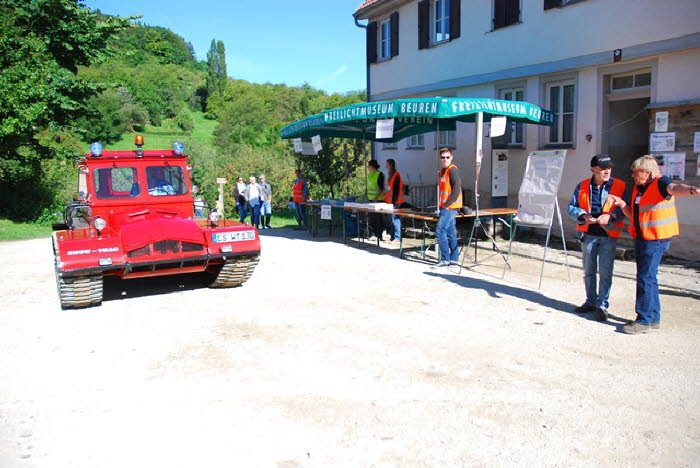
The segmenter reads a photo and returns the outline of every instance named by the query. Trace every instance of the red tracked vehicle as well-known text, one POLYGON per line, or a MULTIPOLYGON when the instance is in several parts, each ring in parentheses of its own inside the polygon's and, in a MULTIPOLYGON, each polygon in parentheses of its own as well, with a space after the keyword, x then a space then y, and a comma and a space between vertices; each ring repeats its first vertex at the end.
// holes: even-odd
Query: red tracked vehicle
POLYGON ((79 161, 79 195, 66 209, 64 222, 54 224, 53 243, 57 288, 62 308, 85 307, 101 304, 103 294, 103 276, 112 275, 126 279, 199 272, 213 273, 212 287, 233 287, 244 283, 252 274, 259 260, 260 242, 257 230, 251 226, 231 220, 219 220, 214 209, 208 219, 195 219, 193 198, 187 157, 182 143, 176 143, 172 150, 142 150, 143 137, 137 136, 135 140, 137 149, 132 151, 103 151, 99 144, 94 143, 89 154, 79 161))

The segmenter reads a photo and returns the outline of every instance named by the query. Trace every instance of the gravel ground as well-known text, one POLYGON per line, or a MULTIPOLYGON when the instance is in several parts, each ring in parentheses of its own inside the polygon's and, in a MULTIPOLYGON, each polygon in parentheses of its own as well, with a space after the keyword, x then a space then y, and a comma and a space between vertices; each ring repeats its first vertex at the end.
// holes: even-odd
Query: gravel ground
POLYGON ((540 261, 515 256, 504 281, 500 279, 502 260, 493 256, 486 265, 454 271, 437 270, 420 261, 398 259, 393 248, 359 248, 294 230, 263 231, 261 262, 250 281, 237 289, 215 290, 204 287, 202 275, 105 282, 105 302, 99 307, 62 312, 56 296, 49 239, 0 243, 0 383, 0 467, 261 467, 541 465, 691 466, 700 461, 700 313, 698 293, 662 288, 662 330, 633 337, 618 332, 624 320, 633 318, 634 280, 616 276, 611 301, 612 320, 603 324, 570 311, 584 299, 580 268, 572 268, 569 283, 564 266, 548 262, 542 290, 536 290, 540 261))

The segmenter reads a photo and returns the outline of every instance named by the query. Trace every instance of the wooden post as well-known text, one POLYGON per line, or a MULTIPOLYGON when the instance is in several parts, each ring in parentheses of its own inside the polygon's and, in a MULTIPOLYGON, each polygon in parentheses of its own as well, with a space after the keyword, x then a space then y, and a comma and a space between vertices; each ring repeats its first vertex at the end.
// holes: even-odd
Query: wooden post
POLYGON ((227 179, 223 178, 217 178, 218 190, 218 194, 219 192, 218 198, 216 202, 216 207, 217 211, 220 215, 221 219, 225 219, 224 198, 224 186, 227 182, 227 179))

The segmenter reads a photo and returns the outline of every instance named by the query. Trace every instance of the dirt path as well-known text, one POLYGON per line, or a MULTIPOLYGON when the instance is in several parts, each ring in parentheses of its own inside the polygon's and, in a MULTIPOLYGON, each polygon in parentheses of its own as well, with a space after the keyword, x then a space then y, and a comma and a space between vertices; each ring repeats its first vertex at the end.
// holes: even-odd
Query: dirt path
POLYGON ((615 278, 611 311, 617 317, 604 324, 568 312, 583 299, 581 270, 572 270, 572 283, 567 282, 564 267, 548 265, 543 290, 536 291, 538 262, 519 258, 503 282, 498 268, 480 267, 470 271, 437 271, 424 264, 316 238, 289 229, 264 233, 262 259, 252 279, 242 287, 228 290, 206 289, 198 276, 108 282, 102 307, 61 312, 56 297, 49 240, 0 243, 0 467, 90 467, 372 466, 569 465, 694 465, 700 458, 700 308, 697 296, 667 291, 662 297, 662 329, 650 335, 628 336, 617 332, 622 319, 633 317, 634 281, 615 278))

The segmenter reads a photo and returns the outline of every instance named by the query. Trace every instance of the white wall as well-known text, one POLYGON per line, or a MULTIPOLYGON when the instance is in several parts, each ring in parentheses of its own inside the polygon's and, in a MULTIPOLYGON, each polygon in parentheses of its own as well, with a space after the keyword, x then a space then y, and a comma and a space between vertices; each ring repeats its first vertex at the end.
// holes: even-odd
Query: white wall
MULTIPOLYGON (((700 49, 694 49, 681 53, 669 54, 659 57, 658 62, 659 63, 656 89, 657 93, 652 102, 664 102, 684 100, 692 98, 700 98, 700 49)), ((698 27, 700 30, 700 18, 698 18, 698 27)), ((700 6, 700 0, 697 2, 700 6)))
POLYGON ((522 23, 491 31, 491 1, 462 1, 461 24, 461 37, 456 40, 418 51, 417 26, 417 2, 411 2, 399 8, 400 20, 400 55, 388 61, 370 66, 372 95, 434 82, 498 71, 516 67, 545 63, 674 38, 699 32, 700 19, 700 0, 588 0, 562 8, 544 11, 542 0, 523 0, 522 23))

